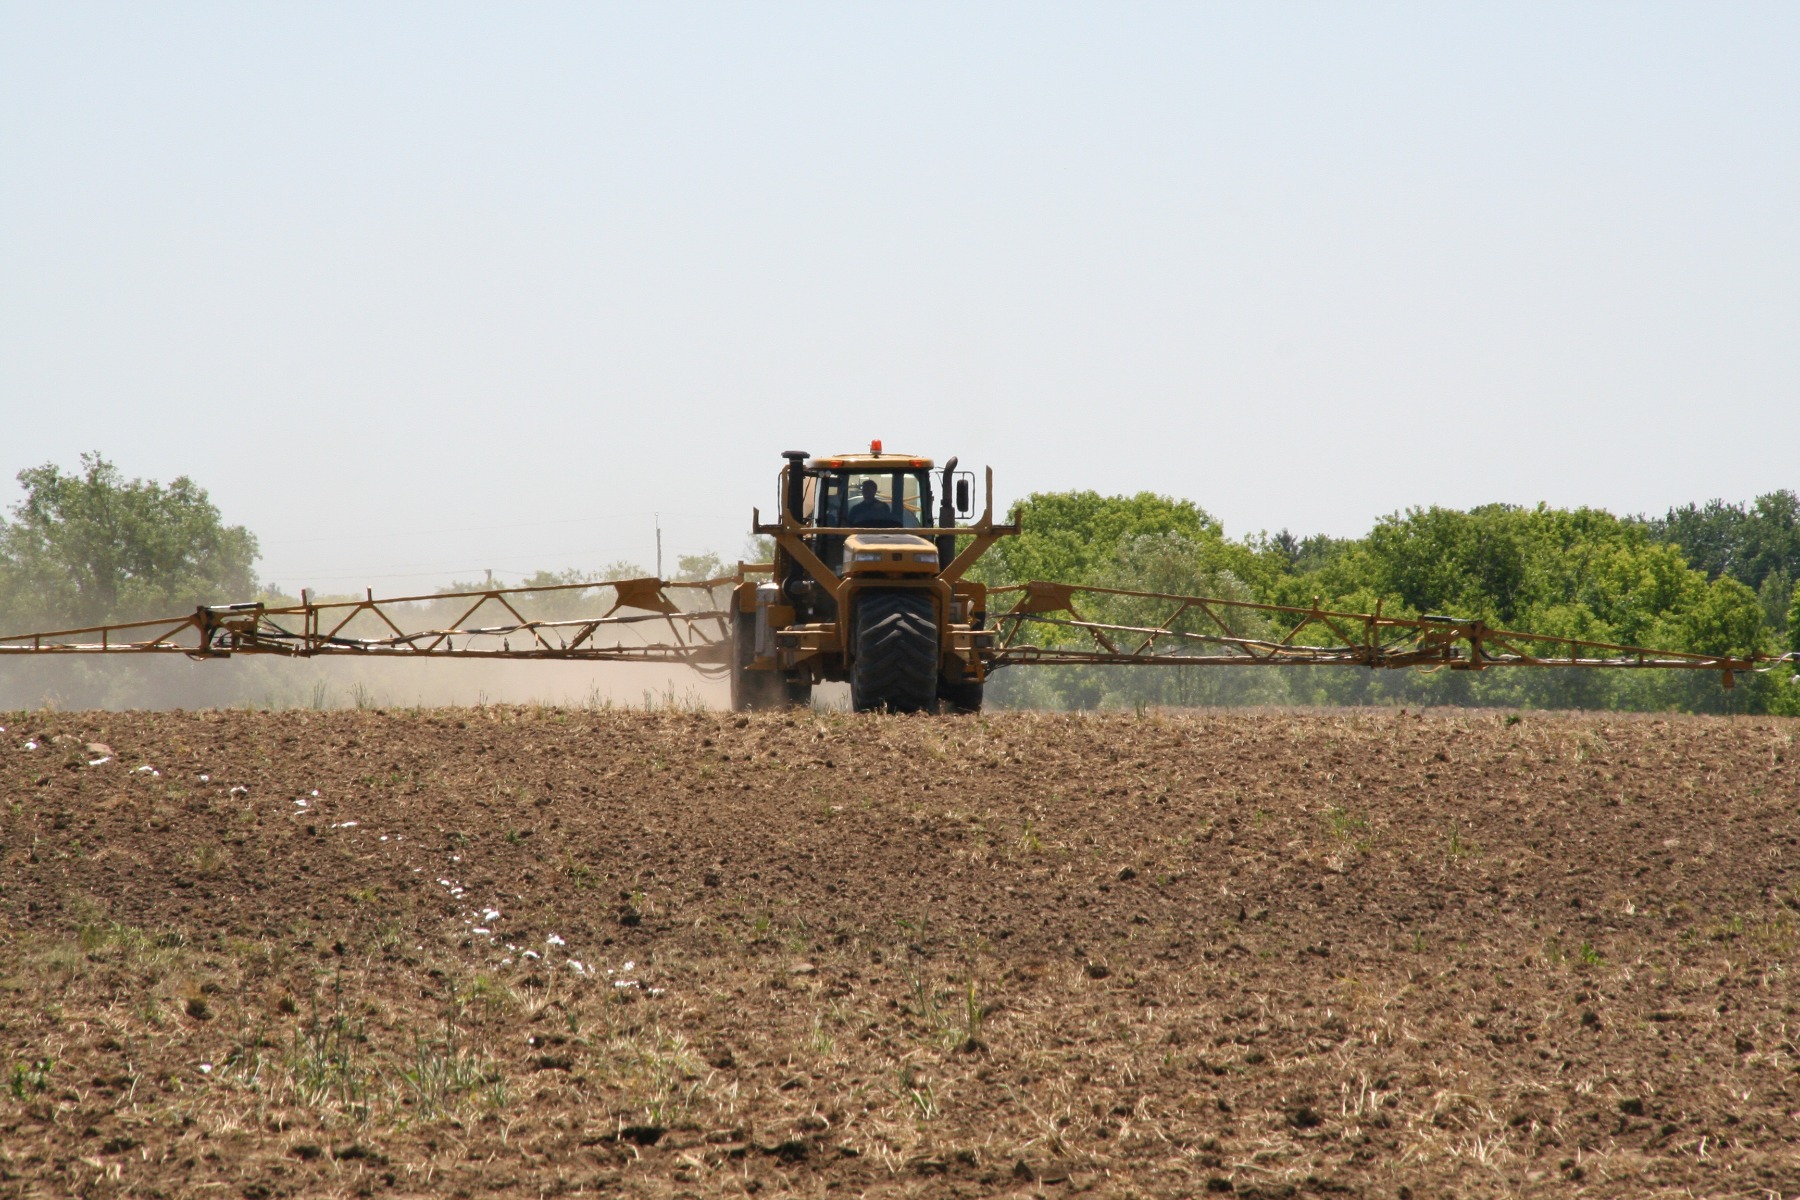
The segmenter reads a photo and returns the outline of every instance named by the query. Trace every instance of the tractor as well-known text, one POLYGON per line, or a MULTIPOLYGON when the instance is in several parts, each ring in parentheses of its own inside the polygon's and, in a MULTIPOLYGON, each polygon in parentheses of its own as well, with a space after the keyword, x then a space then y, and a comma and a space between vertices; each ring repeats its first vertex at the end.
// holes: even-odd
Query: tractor
POLYGON ((815 683, 848 682, 854 711, 978 712, 997 647, 995 631, 987 627, 986 587, 965 574, 998 538, 1018 532, 1018 525, 993 522, 992 470, 987 471, 985 509, 973 524, 956 524, 974 516, 972 472, 958 472, 954 456, 939 470, 930 459, 885 452, 876 440, 868 452, 815 458, 804 451, 784 451, 778 491, 778 520, 766 524, 756 509, 753 530, 775 542, 771 577, 744 581, 733 590, 730 677, 732 706, 739 711, 809 704, 815 683))

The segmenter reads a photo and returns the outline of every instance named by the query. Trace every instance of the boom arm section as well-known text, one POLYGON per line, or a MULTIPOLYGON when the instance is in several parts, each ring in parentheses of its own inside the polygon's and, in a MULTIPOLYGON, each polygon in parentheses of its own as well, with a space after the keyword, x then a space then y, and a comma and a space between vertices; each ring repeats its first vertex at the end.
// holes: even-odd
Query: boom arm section
POLYGON ((1724 688, 1732 687, 1736 673, 1768 670, 1785 661, 1800 661, 1800 654, 1712 654, 1654 649, 1493 628, 1479 620, 1434 616, 1398 618, 1367 614, 1257 603, 1246 601, 1035 581, 988 590, 999 638, 993 665, 1324 666, 1482 670, 1497 667, 1542 667, 1719 671, 1724 688), (1017 598, 1010 609, 999 611, 1008 596, 1017 598))
POLYGON ((328 656, 547 659, 687 664, 710 674, 726 669, 730 640, 728 597, 749 566, 736 577, 690 582, 651 578, 383 598, 341 599, 272 606, 261 602, 200 606, 189 616, 0 637, 0 654, 176 653, 196 658, 228 657, 235 654, 270 654, 298 657, 328 656), (599 616, 568 616, 572 606, 607 604, 599 616))

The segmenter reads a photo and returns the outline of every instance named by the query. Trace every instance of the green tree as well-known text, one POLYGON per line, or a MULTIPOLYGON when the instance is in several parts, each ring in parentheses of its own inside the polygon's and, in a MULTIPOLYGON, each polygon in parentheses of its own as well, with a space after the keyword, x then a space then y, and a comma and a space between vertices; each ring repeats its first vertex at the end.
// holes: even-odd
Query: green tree
POLYGON ((1712 579, 1726 574, 1758 590, 1770 576, 1783 573, 1790 582, 1800 576, 1800 496, 1786 488, 1757 497, 1749 506, 1714 499, 1703 506, 1692 504, 1670 509, 1665 516, 1644 523, 1655 540, 1680 545, 1689 562, 1712 579))
POLYGON ((1015 506, 1014 516, 1023 526, 1020 536, 1001 539, 977 567, 981 578, 990 583, 1017 583, 1035 579, 1084 584, 1108 584, 1117 573, 1120 548, 1131 540, 1147 536, 1174 535, 1185 540, 1184 557, 1192 557, 1202 570, 1230 570, 1252 581, 1273 574, 1249 547, 1225 541, 1220 523, 1193 502, 1145 492, 1130 496, 1105 496, 1093 491, 1034 493, 1015 506))
MULTIPOLYGON (((1793 592, 1787 616, 1787 631, 1788 649, 1795 654, 1800 654, 1800 584, 1797 584, 1793 592)), ((1800 664, 1797 664, 1797 671, 1800 671, 1800 664)))
POLYGON ((1350 551, 1356 544, 1355 539, 1337 538, 1320 534, 1299 538, 1285 528, 1272 535, 1265 533, 1250 536, 1247 540, 1253 551, 1273 565, 1277 574, 1304 575, 1323 569, 1350 551))
POLYGON ((672 578, 677 581, 694 582, 726 577, 735 570, 735 564, 728 564, 715 552, 708 551, 700 554, 678 555, 676 572, 672 578))
POLYGON ((1756 593, 1743 583, 1726 575, 1712 581, 1698 601, 1678 617, 1686 649, 1708 654, 1741 655, 1770 649, 1765 634, 1765 615, 1756 593))
MULTIPOLYGON (((1786 664, 1777 667, 1775 673, 1781 686, 1776 688, 1771 710, 1782 715, 1800 716, 1800 659, 1790 665, 1786 664)), ((1800 656, 1800 585, 1795 585, 1787 615, 1786 650, 1800 656)))
POLYGON ((1369 581, 1378 593, 1397 597, 1410 611, 1456 615, 1482 615, 1506 625, 1513 623, 1524 601, 1527 578, 1527 543, 1516 509, 1497 505, 1464 512, 1434 507, 1409 510, 1404 517, 1389 516, 1377 522, 1368 539, 1373 576, 1369 581))
POLYGON ((1763 607, 1769 627, 1784 637, 1791 627, 1789 604, 1796 582, 1785 568, 1770 573, 1763 580, 1758 590, 1758 598, 1763 607))
POLYGON ((80 473, 66 474, 53 463, 23 470, 17 476, 26 496, 12 508, 12 521, 0 520, 0 608, 8 624, 24 628, 46 624, 80 626, 174 614, 198 604, 245 599, 256 591, 252 568, 258 552, 256 538, 243 526, 226 526, 205 491, 184 475, 167 484, 123 477, 113 464, 96 452, 82 455, 80 473))

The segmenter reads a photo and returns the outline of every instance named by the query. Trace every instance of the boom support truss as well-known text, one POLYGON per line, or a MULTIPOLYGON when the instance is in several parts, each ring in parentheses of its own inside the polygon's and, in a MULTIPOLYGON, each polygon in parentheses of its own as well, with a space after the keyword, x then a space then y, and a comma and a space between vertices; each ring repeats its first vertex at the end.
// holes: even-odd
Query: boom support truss
POLYGON ((306 657, 345 655, 375 658, 537 659, 684 664, 710 674, 724 670, 729 660, 730 629, 727 603, 734 578, 689 582, 644 578, 608 582, 493 589, 414 596, 316 601, 304 596, 300 604, 273 606, 260 602, 198 607, 191 615, 0 638, 0 654, 165 653, 204 659, 254 653, 306 657), (524 610, 536 607, 562 609, 584 601, 605 606, 598 616, 529 616, 524 610))
POLYGON ((1800 655, 1712 654, 1664 650, 1493 628, 1481 620, 1434 616, 1399 618, 1329 610, 1315 605, 1305 608, 1225 599, 1035 581, 988 591, 991 604, 1016 596, 1013 606, 994 618, 1000 636, 994 665, 1331 666, 1481 670, 1498 667, 1541 667, 1719 671, 1724 688, 1732 687, 1737 673, 1768 670, 1782 661, 1800 661, 1800 655), (1108 614, 1097 618, 1083 615, 1081 608, 1108 614))

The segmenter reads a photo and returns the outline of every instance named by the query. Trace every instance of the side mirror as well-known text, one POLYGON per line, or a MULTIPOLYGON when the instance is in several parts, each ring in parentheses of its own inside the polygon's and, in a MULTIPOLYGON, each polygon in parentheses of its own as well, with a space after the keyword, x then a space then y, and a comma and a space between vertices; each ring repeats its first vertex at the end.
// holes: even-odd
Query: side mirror
POLYGON ((972 493, 971 480, 966 477, 956 479, 954 488, 956 513, 963 518, 972 515, 972 493))

